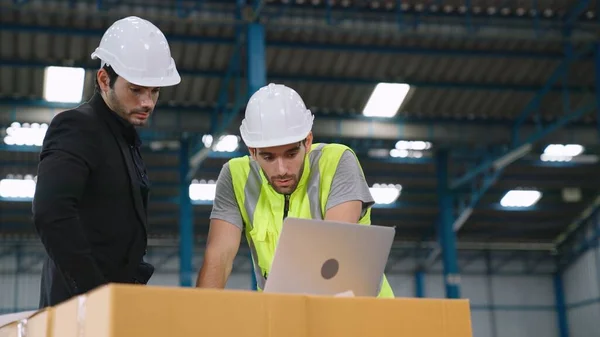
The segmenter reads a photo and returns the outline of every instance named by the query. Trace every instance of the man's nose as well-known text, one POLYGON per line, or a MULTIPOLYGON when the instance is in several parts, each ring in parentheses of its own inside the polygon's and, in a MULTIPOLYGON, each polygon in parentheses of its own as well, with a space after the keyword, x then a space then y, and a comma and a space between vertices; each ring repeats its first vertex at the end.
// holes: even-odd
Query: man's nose
POLYGON ((145 92, 140 98, 140 104, 143 108, 151 110, 154 108, 154 100, 153 100, 151 92, 145 92))
POLYGON ((287 168, 285 162, 282 158, 278 158, 277 161, 277 174, 280 175, 285 175, 287 171, 287 168))

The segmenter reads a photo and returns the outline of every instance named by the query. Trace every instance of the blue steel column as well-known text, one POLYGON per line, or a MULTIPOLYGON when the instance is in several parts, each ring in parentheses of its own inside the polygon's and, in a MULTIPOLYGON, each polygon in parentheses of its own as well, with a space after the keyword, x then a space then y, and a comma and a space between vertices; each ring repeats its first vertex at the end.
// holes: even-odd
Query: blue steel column
POLYGON ((179 166, 179 173, 180 177, 179 188, 179 228, 180 226, 179 245, 180 273, 180 286, 184 287, 188 287, 192 286, 193 269, 192 265, 194 233, 193 226, 193 210, 189 193, 189 186, 191 182, 187 178, 189 159, 189 153, 190 143, 188 137, 184 136, 180 141, 179 166))
POLYGON ((248 26, 247 36, 248 64, 248 95, 249 97, 266 84, 266 61, 265 38, 265 34, 263 25, 259 23, 250 23, 248 26))
MULTIPOLYGON (((248 90, 248 97, 249 97, 266 84, 266 47, 264 27, 261 23, 252 22, 247 25, 247 56, 248 90)), ((251 264, 251 286, 253 290, 257 290, 257 283, 254 271, 254 264, 251 264)))
POLYGON ((421 298, 425 297, 424 276, 424 271, 420 269, 416 271, 415 276, 415 293, 416 297, 421 298))
POLYGON ((448 164, 449 154, 447 149, 440 149, 436 154, 436 168, 438 189, 437 187, 438 196, 439 210, 438 232, 440 244, 442 251, 443 270, 446 298, 460 298, 460 281, 457 258, 456 241, 456 237, 453 227, 454 220, 452 195, 449 188, 448 169, 448 164))
POLYGON ((564 293, 564 289, 562 277, 561 272, 557 271, 554 275, 554 283, 556 306, 557 317, 559 332, 559 337, 569 337, 569 332, 566 303, 564 293))

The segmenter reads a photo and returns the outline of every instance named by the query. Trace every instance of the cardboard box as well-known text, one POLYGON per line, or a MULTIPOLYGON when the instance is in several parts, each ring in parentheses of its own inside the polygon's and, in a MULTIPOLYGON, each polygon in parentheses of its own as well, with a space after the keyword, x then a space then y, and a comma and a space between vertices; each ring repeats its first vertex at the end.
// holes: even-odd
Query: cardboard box
POLYGON ((54 308, 47 308, 37 311, 30 311, 12 314, 3 316, 0 320, 0 337, 51 337, 54 308))
POLYGON ((127 285, 107 285, 87 294, 70 300, 56 307, 53 328, 53 337, 121 337, 142 336, 146 337, 183 336, 281 337, 385 337, 389 336, 432 337, 472 337, 469 302, 465 300, 419 299, 386 299, 351 297, 335 297, 270 294, 246 291, 218 290, 127 285))

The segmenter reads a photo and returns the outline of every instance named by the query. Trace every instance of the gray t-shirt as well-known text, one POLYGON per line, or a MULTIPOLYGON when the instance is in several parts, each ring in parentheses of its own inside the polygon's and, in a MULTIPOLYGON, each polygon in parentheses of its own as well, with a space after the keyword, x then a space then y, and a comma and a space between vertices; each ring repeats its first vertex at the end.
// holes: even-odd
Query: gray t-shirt
MULTIPOLYGON (((332 182, 330 193, 326 207, 327 210, 344 202, 359 200, 363 203, 363 213, 374 204, 374 200, 371 194, 367 183, 360 169, 357 158, 351 151, 346 150, 342 156, 332 182)), ((242 229, 244 226, 242 218, 234 193, 231 174, 228 163, 225 163, 220 172, 216 185, 216 192, 210 217, 212 219, 218 219, 226 221, 242 229)))

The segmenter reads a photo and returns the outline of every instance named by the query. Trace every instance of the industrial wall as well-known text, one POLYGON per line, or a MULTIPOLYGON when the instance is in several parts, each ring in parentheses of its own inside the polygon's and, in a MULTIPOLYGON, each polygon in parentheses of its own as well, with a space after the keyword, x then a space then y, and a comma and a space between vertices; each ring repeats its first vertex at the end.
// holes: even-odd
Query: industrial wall
POLYGON ((600 333, 600 250, 597 244, 581 255, 565 272, 563 276, 565 292, 565 298, 568 310, 569 337, 581 337, 598 336, 600 333))
MULTIPOLYGON (((473 337, 529 337, 533 336, 558 337, 553 284, 551 276, 529 275, 515 271, 523 269, 519 265, 503 267, 504 274, 489 276, 484 273, 466 272, 461 278, 461 296, 471 300, 473 337)), ((22 252, 23 254, 11 254, 0 258, 0 312, 12 312, 16 310, 32 309, 36 307, 39 293, 39 272, 42 265, 27 257, 32 252, 22 252), (20 257, 20 270, 17 274, 17 261, 20 257)), ((415 297, 421 290, 425 297, 441 298, 445 296, 442 276, 438 266, 433 266, 430 273, 423 275, 421 286, 417 284, 415 275, 410 273, 388 274, 388 278, 395 292, 398 297, 415 297)), ((150 255, 149 261, 159 267, 150 284, 155 285, 178 286, 179 272, 177 250, 173 249, 172 254, 150 255)), ((251 289, 251 278, 249 270, 249 260, 242 256, 233 269, 238 271, 229 280, 228 288, 243 289, 251 289)), ((586 316, 581 318, 590 320, 592 313, 589 306, 586 316)), ((484 261, 473 261, 470 266, 484 265, 484 261)), ((193 263, 199 266, 197 258, 193 263)), ((407 259, 406 263, 413 263, 407 259)))

